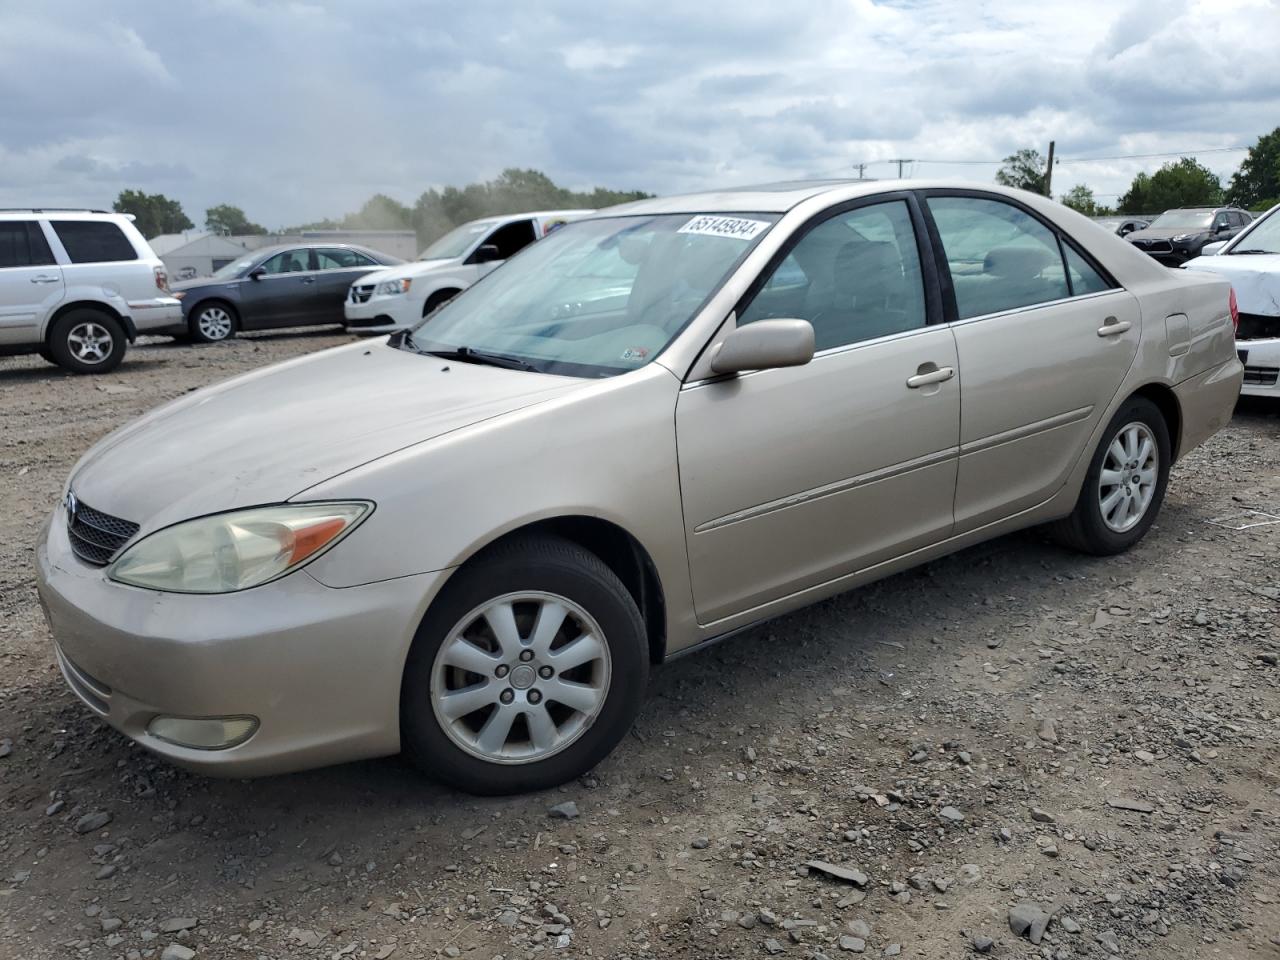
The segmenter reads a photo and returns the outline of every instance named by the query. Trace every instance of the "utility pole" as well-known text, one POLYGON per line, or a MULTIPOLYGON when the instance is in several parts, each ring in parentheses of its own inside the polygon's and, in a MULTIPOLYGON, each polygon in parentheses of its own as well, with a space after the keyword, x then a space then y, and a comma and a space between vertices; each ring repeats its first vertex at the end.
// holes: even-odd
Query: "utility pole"
POLYGON ((867 164, 864 162, 851 165, 858 171, 857 180, 865 180, 864 172, 867 164))
POLYGON ((905 164, 914 162, 914 159, 891 159, 886 162, 895 163, 898 165, 898 179, 903 179, 903 168, 905 164))
POLYGON ((1044 178, 1044 192, 1045 196, 1052 198, 1051 186, 1052 180, 1055 150, 1055 141, 1050 140, 1048 151, 1048 159, 1046 172, 1044 178))

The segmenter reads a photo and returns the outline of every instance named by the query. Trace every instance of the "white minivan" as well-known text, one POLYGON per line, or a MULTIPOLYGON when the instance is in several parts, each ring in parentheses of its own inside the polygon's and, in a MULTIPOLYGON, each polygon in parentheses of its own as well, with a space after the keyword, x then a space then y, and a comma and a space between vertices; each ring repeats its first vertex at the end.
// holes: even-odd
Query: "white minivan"
POLYGON ((105 373, 119 366, 129 345, 137 335, 182 321, 181 303, 170 293, 165 267, 127 215, 101 211, 32 208, 0 211, 0 356, 37 353, 50 362, 77 373, 105 373))
POLYGON ((463 224, 429 245, 415 261, 365 275, 351 285, 344 306, 346 326, 351 333, 384 334, 407 328, 468 287, 526 246, 568 222, 592 214, 593 210, 569 210, 532 212, 479 219, 463 224))

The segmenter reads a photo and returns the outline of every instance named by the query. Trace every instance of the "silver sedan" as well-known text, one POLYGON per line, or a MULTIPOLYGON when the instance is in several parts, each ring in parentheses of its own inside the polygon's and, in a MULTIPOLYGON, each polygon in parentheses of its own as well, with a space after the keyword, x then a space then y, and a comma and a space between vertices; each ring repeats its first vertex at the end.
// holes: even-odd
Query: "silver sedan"
POLYGON ((765 619, 1007 532, 1043 523, 1068 546, 1103 556, 1131 548, 1155 521, 1173 463, 1227 423, 1241 385, 1229 284, 1210 275, 1168 270, 1070 210, 1037 196, 993 187, 917 182, 793 183, 638 202, 570 224, 529 248, 410 331, 309 356, 187 395, 104 439, 77 464, 37 546, 38 581, 66 681, 92 711, 149 749, 191 769, 243 777, 404 751, 426 771, 471 792, 498 793, 548 787, 584 773, 616 747, 639 709, 650 667, 765 619))

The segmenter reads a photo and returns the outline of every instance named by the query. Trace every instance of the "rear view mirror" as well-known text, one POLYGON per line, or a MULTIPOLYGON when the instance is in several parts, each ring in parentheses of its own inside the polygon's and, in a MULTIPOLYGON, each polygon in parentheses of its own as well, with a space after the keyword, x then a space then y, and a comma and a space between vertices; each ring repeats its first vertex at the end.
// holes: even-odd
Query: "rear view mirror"
POLYGON ((501 254, 499 249, 496 245, 490 244, 483 244, 477 248, 472 258, 474 263, 484 263, 497 261, 501 259, 501 254))
POLYGON ((718 374, 738 373, 745 371, 804 365, 812 359, 815 349, 814 327, 807 321, 800 319, 770 319, 744 325, 726 336, 711 359, 711 369, 718 374))

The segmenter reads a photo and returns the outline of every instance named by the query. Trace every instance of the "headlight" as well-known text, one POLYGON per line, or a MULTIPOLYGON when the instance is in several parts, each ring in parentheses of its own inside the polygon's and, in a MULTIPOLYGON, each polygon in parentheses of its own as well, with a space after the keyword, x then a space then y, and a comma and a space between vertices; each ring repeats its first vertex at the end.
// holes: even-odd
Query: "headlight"
POLYGON ((1173 242, 1182 242, 1191 239, 1193 235, 1191 234, 1184 234, 1180 235, 1177 235, 1171 238, 1173 242))
POLYGON ((375 295, 395 295, 404 294, 409 291, 411 284, 411 279, 401 279, 397 280, 384 281, 377 284, 375 291, 375 295))
POLYGON ((126 584, 168 592, 210 594, 234 592, 266 583, 303 566, 337 543, 371 512, 373 504, 365 502, 330 502, 262 507, 191 520, 157 531, 126 550, 107 570, 109 578, 126 584))

